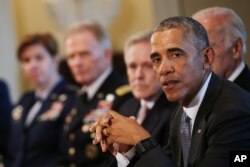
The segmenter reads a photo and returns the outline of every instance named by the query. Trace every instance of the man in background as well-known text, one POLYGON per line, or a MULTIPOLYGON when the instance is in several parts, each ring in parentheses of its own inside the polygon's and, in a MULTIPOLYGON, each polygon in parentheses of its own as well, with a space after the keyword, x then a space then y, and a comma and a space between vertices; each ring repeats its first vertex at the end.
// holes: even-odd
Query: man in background
MULTIPOLYGON (((172 112, 175 108, 177 104, 169 102, 166 97, 161 88, 160 83, 157 79, 156 75, 153 69, 152 63, 149 56, 151 51, 150 40, 152 32, 142 32, 134 35, 129 38, 126 42, 124 52, 124 58, 127 69, 127 74, 129 81, 130 86, 134 97, 132 97, 125 102, 123 104, 117 111, 121 114, 125 116, 134 116, 137 122, 143 126, 147 130, 151 133, 154 138, 159 144, 163 146, 168 139, 169 132, 170 118, 172 112)), ((119 152, 116 157, 118 162, 118 166, 123 166, 130 161, 126 159, 122 159, 119 152)), ((127 156, 130 153, 126 153, 127 156)))
POLYGON ((203 25, 207 31, 211 47, 213 47, 215 56, 212 65, 212 69, 216 74, 225 79, 227 79, 235 83, 245 90, 250 91, 250 71, 247 65, 243 61, 244 56, 245 56, 247 51, 246 38, 246 33, 245 28, 243 22, 239 16, 232 10, 228 8, 220 7, 210 7, 212 8, 207 8, 197 12, 192 17, 203 25))
POLYGON ((94 138, 94 134, 90 133, 89 130, 90 125, 98 116, 98 112, 90 112, 98 108, 101 108, 108 103, 104 102, 103 104, 103 100, 107 100, 109 105, 104 107, 111 108, 115 108, 119 102, 114 104, 120 96, 127 92, 127 87, 121 87, 127 82, 112 68, 112 52, 111 43, 106 31, 96 22, 89 21, 87 22, 78 23, 69 28, 65 40, 65 50, 67 58, 67 62, 76 82, 81 86, 81 90, 78 93, 75 106, 69 115, 66 119, 65 131, 67 135, 69 144, 68 149, 68 166, 80 167, 84 166, 93 167, 107 166, 109 155, 102 153, 100 148, 97 146, 92 144, 92 139, 94 138))

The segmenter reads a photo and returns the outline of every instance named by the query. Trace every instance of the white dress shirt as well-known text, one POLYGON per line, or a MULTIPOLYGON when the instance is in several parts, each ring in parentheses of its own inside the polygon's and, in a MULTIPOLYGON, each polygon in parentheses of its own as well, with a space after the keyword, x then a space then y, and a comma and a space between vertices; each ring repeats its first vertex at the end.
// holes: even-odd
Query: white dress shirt
POLYGON ((237 67, 233 72, 228 78, 228 80, 232 81, 233 83, 234 81, 240 74, 244 69, 245 65, 242 61, 241 64, 238 66, 237 67))
POLYGON ((29 112, 25 121, 25 126, 27 127, 31 124, 35 117, 37 115, 41 108, 44 100, 48 98, 49 94, 55 86, 56 85, 60 82, 61 82, 62 78, 60 76, 57 81, 52 85, 46 89, 41 91, 37 90, 35 90, 35 97, 42 99, 37 101, 36 101, 29 111, 29 112))
POLYGON ((188 115, 191 120, 191 132, 192 134, 193 127, 197 113, 204 98, 206 91, 208 87, 208 85, 212 75, 212 73, 210 73, 208 77, 202 87, 187 107, 183 107, 184 113, 185 111, 187 115, 188 115))
POLYGON ((87 95, 88 100, 91 100, 94 96, 98 90, 104 82, 105 80, 112 71, 112 68, 111 67, 107 69, 91 84, 92 85, 84 86, 82 87, 82 91, 84 91, 88 94, 87 95))
MULTIPOLYGON (((191 129, 193 129, 194 122, 198 111, 201 104, 201 102, 202 102, 209 84, 212 74, 211 72, 208 77, 202 87, 197 94, 190 103, 187 107, 183 107, 184 111, 191 119, 191 129)), ((135 149, 134 147, 125 154, 117 153, 116 157, 117 161, 118 167, 126 167, 135 154, 135 149)))

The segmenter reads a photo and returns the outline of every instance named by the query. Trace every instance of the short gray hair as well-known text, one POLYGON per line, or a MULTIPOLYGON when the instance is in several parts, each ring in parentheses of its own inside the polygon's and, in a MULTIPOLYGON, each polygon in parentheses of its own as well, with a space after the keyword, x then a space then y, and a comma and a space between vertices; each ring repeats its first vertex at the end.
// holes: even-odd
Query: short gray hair
POLYGON ((124 48, 124 52, 126 55, 126 53, 130 46, 131 46, 138 43, 143 42, 149 42, 150 44, 150 40, 153 33, 153 31, 141 31, 143 32, 139 32, 131 36, 126 40, 124 48))
POLYGON ((105 48, 111 48, 111 42, 107 32, 104 29, 98 22, 90 20, 91 21, 77 22, 70 26, 66 33, 65 40, 71 35, 77 33, 79 33, 83 31, 90 31, 102 45, 105 48))
POLYGON ((217 16, 225 16, 226 18, 225 23, 220 25, 224 30, 226 34, 224 35, 226 36, 228 36, 232 39, 236 38, 240 38, 242 40, 243 44, 243 53, 244 55, 247 51, 246 41, 247 37, 245 27, 243 22, 241 18, 231 9, 223 7, 210 7, 212 8, 207 8, 199 11, 191 17, 197 20, 208 19, 217 16))
POLYGON ((183 28, 186 32, 187 34, 191 33, 195 38, 194 41, 196 44, 197 49, 201 50, 207 47, 209 47, 209 41, 207 33, 204 27, 198 22, 190 17, 178 16, 176 17, 171 17, 162 21, 159 25, 155 30, 155 32, 159 32, 174 28, 183 28))

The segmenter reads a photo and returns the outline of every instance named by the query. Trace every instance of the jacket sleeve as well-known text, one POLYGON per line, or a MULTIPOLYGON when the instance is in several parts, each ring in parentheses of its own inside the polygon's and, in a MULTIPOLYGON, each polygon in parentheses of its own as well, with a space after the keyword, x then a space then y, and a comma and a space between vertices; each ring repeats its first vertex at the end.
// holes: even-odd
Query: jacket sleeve
POLYGON ((163 149, 159 146, 158 146, 153 149, 148 151, 139 158, 135 165, 135 167, 175 167, 175 165, 170 158, 163 149))

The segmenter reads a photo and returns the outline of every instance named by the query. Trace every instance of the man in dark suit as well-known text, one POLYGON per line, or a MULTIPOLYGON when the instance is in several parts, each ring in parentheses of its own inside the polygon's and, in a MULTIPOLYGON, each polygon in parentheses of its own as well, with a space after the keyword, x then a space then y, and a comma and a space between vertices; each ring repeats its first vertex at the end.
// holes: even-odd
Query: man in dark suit
POLYGON ((197 12, 192 17, 199 22, 204 26, 208 34, 210 45, 214 50, 214 60, 212 64, 212 69, 216 74, 225 79, 227 79, 235 83, 244 89, 250 92, 250 71, 247 65, 243 62, 244 54, 245 56, 247 51, 246 38, 246 33, 243 21, 241 19, 234 11, 228 8, 222 7, 210 7, 212 8, 207 8, 197 12))
MULTIPOLYGON (((167 100, 162 90, 159 82, 153 69, 151 60, 149 56, 151 51, 150 40, 152 32, 141 32, 130 37, 126 42, 124 52, 125 54, 124 58, 127 69, 127 74, 132 92, 134 96, 127 100, 117 111, 121 114, 125 116, 134 116, 137 122, 142 125, 145 129, 149 131, 155 139, 160 145, 164 145, 167 140, 169 132, 170 118, 171 113, 175 108, 178 103, 172 103, 167 100)), ((125 163, 123 159, 122 160, 118 154, 116 157, 118 163, 125 163)))
POLYGON ((179 109, 175 112, 171 118, 169 141, 165 151, 156 143, 149 133, 130 118, 126 118, 114 112, 105 115, 100 119, 91 127, 91 131, 96 131, 96 139, 92 142, 97 143, 102 140, 103 151, 106 151, 108 147, 112 150, 112 143, 116 142, 135 146, 135 152, 140 159, 133 165, 137 167, 154 167, 179 166, 200 167, 223 166, 229 166, 229 159, 230 151, 239 150, 250 150, 250 112, 249 93, 243 90, 236 85, 228 81, 221 79, 211 72, 210 68, 213 58, 213 50, 209 46, 209 42, 207 34, 204 28, 201 24, 189 17, 173 17, 162 21, 153 34, 151 40, 151 59, 158 78, 169 101, 179 101, 179 109))
POLYGON ((3 80, 0 80, 0 135, 0 155, 2 159, 0 159, 0 164, 6 157, 6 152, 8 137, 8 135, 10 127, 10 119, 12 105, 11 102, 7 85, 6 84, 3 80))
POLYGON ((8 158, 6 164, 7 167, 55 167, 66 152, 65 147, 66 139, 63 135, 63 127, 65 118, 73 105, 75 92, 68 88, 66 83, 57 71, 58 65, 57 45, 55 39, 49 34, 33 34, 25 37, 20 43, 17 55, 26 78, 34 85, 34 89, 23 94, 19 101, 16 105, 12 112, 12 116, 10 136, 8 144, 8 158))
POLYGON ((103 110, 107 110, 120 104, 117 101, 118 95, 124 94, 128 89, 126 87, 120 87, 125 84, 125 80, 112 68, 112 53, 110 40, 107 34, 99 24, 95 22, 84 22, 71 26, 66 35, 65 44, 65 50, 69 67, 77 83, 82 86, 78 94, 75 106, 70 115, 66 119, 65 133, 67 134, 69 143, 67 160, 69 166, 85 166, 92 167, 107 166, 109 154, 104 154, 98 146, 92 144, 93 134, 89 132, 90 124, 97 119, 99 113, 103 110), (100 109, 95 112, 90 112, 95 109, 100 109), (116 98, 116 104, 112 103, 116 98), (109 102, 105 103, 105 98, 109 102))

